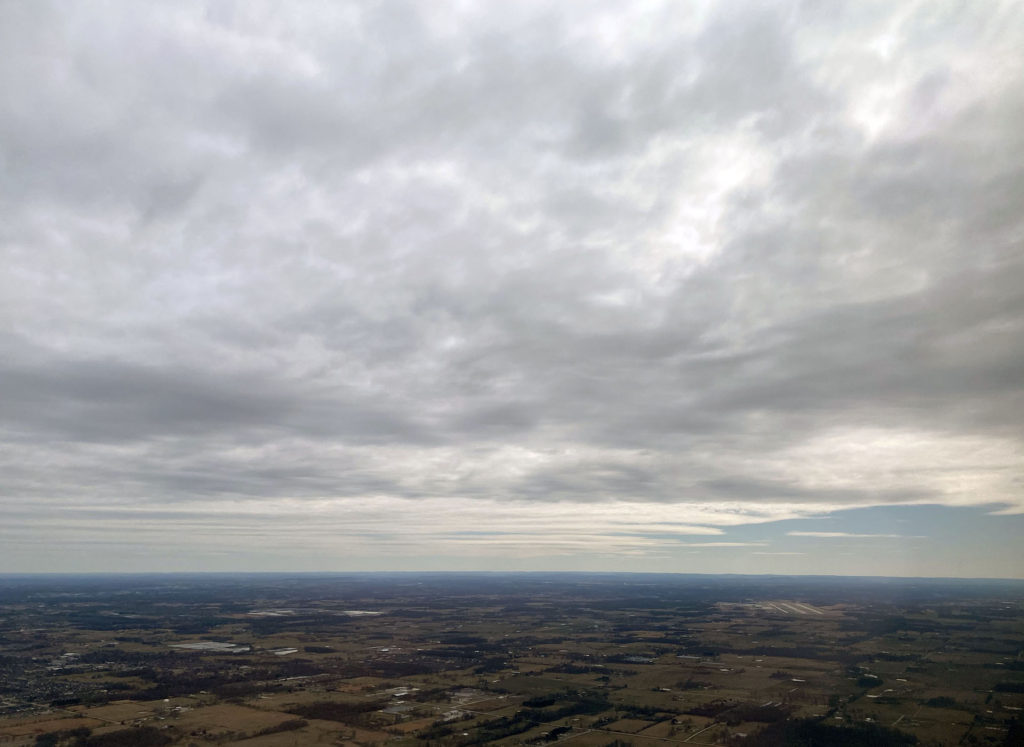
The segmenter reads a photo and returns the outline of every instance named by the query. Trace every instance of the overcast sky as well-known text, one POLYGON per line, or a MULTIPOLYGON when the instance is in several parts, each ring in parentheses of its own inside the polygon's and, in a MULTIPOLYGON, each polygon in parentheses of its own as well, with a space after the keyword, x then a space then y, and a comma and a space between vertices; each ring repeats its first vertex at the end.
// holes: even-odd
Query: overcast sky
POLYGON ((1018 2, 404 2, 245 3, 0 2, 0 571, 545 569, 1024 576, 1024 210, 1024 5, 1018 2))

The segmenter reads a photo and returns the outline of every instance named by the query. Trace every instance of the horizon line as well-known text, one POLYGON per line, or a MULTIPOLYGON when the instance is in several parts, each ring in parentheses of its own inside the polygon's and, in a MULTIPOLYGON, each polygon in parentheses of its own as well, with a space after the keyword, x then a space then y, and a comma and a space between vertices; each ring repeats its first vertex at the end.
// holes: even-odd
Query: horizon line
POLYGON ((566 570, 357 570, 348 571, 328 570, 190 570, 186 571, 18 571, 12 572, 0 571, 0 578, 48 577, 149 576, 316 576, 342 576, 397 575, 412 576, 522 575, 635 576, 678 576, 752 578, 795 578, 898 580, 945 581, 995 581, 1024 583, 1024 577, 956 576, 892 576, 873 574, 795 574, 773 573, 698 573, 679 571, 588 571, 566 570))

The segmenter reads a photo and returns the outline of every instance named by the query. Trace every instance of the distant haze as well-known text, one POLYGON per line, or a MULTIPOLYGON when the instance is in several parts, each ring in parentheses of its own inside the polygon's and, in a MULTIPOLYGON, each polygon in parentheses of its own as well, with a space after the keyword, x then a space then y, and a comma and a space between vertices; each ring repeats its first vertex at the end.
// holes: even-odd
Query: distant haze
POLYGON ((580 570, 1024 577, 1024 38, 1024 4, 1011 2, 384 3, 0 3, 0 572, 122 570, 580 570))

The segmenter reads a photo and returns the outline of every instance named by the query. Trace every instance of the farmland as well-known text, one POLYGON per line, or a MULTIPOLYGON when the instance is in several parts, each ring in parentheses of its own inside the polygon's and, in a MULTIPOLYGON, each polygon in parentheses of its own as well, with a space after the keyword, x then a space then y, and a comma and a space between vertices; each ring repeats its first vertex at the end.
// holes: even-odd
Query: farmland
POLYGON ((268 575, 251 576, 6 577, 0 580, 0 745, 242 745, 253 747, 318 744, 499 744, 652 745, 865 744, 898 745, 1017 744, 1024 701, 1024 584, 1009 582, 594 574, 268 575))

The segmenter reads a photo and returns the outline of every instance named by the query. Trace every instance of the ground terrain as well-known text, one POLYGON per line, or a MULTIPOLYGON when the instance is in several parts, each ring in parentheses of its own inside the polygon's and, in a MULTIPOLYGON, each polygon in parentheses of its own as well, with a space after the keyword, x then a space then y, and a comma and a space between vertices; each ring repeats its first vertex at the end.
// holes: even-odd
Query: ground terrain
POLYGON ((586 574, 474 575, 344 575, 0 577, 0 745, 100 747, 122 745, 238 745, 248 747, 357 744, 430 744, 721 745, 805 744, 898 745, 1018 744, 1024 697, 1024 584, 1013 582, 586 574))

